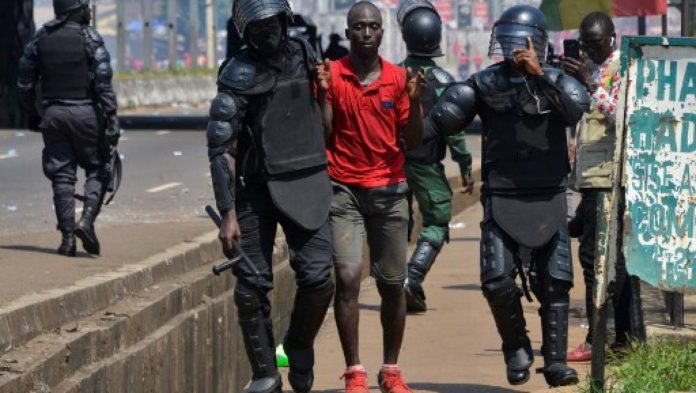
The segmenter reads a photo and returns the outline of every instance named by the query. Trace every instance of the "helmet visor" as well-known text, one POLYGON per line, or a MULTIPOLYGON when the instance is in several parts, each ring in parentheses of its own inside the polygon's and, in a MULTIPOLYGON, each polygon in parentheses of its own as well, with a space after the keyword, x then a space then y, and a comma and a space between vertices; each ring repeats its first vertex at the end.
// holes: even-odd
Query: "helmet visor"
POLYGON ((546 62, 548 46, 548 37, 545 31, 536 27, 510 23, 501 23, 495 25, 491 35, 488 57, 502 56, 507 59, 512 59, 514 56, 513 51, 516 49, 525 49, 527 46, 527 37, 531 38, 534 49, 540 62, 546 62))

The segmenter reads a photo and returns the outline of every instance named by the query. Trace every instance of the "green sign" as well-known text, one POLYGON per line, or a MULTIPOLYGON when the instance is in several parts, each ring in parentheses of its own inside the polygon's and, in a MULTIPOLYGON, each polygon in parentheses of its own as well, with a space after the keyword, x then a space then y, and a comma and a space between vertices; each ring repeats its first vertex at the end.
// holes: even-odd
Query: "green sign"
POLYGON ((617 114, 617 133, 624 136, 622 184, 625 188, 623 247, 629 272, 664 290, 683 292, 696 291, 696 238, 695 234, 696 206, 696 39, 681 38, 629 37, 622 41, 622 93, 617 114))

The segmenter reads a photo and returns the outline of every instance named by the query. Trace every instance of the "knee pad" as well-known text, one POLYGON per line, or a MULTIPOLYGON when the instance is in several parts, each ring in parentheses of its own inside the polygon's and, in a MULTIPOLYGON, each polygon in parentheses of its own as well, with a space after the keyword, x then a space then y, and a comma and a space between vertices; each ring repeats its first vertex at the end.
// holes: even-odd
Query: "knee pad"
POLYGON ((270 306, 266 297, 262 292, 252 286, 239 282, 235 285, 234 298, 240 317, 245 316, 256 316, 259 311, 266 313, 267 307, 270 312, 270 306))
POLYGON ((482 291, 488 302, 492 305, 506 304, 510 298, 521 297, 523 294, 513 279, 509 277, 504 277, 504 278, 482 283, 482 291))
POLYGON ((545 304, 558 303, 569 303, 569 292, 572 284, 566 281, 550 278, 539 283, 540 289, 539 299, 543 307, 545 304))
POLYGON ((573 278, 572 260, 570 246, 570 240, 566 226, 562 226, 551 245, 552 248, 549 251, 547 270, 550 277, 557 280, 568 282, 572 287, 573 278))
POLYGON ((498 226, 491 222, 487 222, 482 225, 482 237, 480 245, 481 279, 482 283, 491 282, 503 278, 506 274, 508 269, 505 263, 505 251, 504 239, 502 231, 498 226))

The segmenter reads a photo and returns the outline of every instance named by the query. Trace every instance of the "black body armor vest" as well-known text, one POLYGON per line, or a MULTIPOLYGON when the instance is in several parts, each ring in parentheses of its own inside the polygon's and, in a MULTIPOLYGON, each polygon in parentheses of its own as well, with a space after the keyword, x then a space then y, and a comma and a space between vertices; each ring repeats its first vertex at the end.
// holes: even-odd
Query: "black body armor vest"
MULTIPOLYGON (((565 130, 566 122, 556 110, 543 113, 551 108, 547 98, 532 78, 527 79, 511 76, 507 67, 498 64, 478 73, 474 78, 474 84, 483 103, 478 108, 485 140, 483 151, 484 180, 487 192, 494 195, 518 195, 562 192, 565 188, 569 168, 566 134, 565 130), (539 100, 538 107, 535 99, 539 100)), ((554 71, 545 69, 548 75, 553 79, 554 71)))
POLYGON ((240 134, 237 157, 237 174, 253 182, 265 182, 275 205, 282 213, 299 225, 309 230, 317 229, 326 222, 332 195, 330 180, 326 171, 327 162, 321 109, 312 88, 311 67, 314 61, 311 50, 304 41, 291 38, 288 44, 293 54, 287 54, 291 72, 279 73, 249 56, 248 50, 243 50, 231 60, 220 75, 219 84, 230 89, 233 94, 243 97, 247 100, 245 116, 242 123, 246 131, 240 134))
POLYGON ((53 30, 48 30, 38 39, 38 50, 40 62, 41 85, 43 99, 91 99, 91 83, 84 34, 82 27, 65 24, 53 30))

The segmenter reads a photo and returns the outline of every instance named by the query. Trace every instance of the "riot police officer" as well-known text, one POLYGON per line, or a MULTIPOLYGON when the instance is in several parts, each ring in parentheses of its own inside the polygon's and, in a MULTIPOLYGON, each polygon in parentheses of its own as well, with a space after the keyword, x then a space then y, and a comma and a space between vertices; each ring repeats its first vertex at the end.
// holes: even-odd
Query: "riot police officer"
MULTIPOLYGON (((464 132, 448 136, 437 133, 431 126, 424 131, 423 144, 418 148, 405 151, 405 172, 411 194, 417 201, 423 220, 423 228, 419 235, 416 248, 408 264, 408 276, 405 285, 408 312, 426 312, 427 306, 424 292, 421 284, 449 236, 449 222, 451 218, 451 200, 452 194, 442 162, 449 146, 451 158, 458 163, 464 188, 470 194, 473 190, 473 180, 471 176, 471 155, 467 150, 464 132)), ((438 66, 433 59, 443 55, 440 46, 442 25, 440 17, 432 3, 426 0, 410 0, 402 3, 397 14, 403 38, 407 47, 408 55, 401 65, 413 69, 423 69, 427 85, 421 101, 424 116, 428 116, 436 100, 446 87, 455 82, 453 77, 446 71, 438 66)), ((411 223, 413 215, 411 210, 411 223)))
POLYGON ((502 56, 504 60, 476 74, 466 82, 449 88, 432 110, 429 121, 445 133, 460 131, 477 113, 481 119, 483 132, 482 164, 484 216, 481 226, 481 270, 482 290, 488 302, 501 338, 508 380, 513 385, 525 383, 529 378, 533 357, 521 303, 523 293, 530 299, 527 289, 527 282, 541 304, 543 375, 550 386, 560 386, 578 383, 578 373, 566 365, 569 293, 573 280, 566 217, 565 187, 569 166, 565 128, 575 126, 589 105, 589 94, 580 82, 559 70, 544 65, 548 41, 546 20, 539 10, 530 6, 514 6, 505 11, 494 25, 490 45, 489 56, 502 56), (521 277, 523 291, 517 285, 516 276, 521 277))
POLYGON ((318 60, 305 40, 288 36, 287 28, 291 10, 286 0, 236 0, 232 11, 235 25, 246 46, 233 54, 221 71, 218 80, 218 93, 211 103, 207 137, 210 167, 217 206, 224 219, 219 235, 225 254, 232 257, 234 244, 238 242, 261 274, 257 274, 247 265, 233 266, 237 280, 234 295, 245 346, 254 376, 245 393, 281 393, 281 378, 276 368, 270 304, 267 294, 273 288, 272 261, 274 240, 278 223, 282 227, 290 250, 290 263, 296 274, 297 290, 289 328, 283 345, 290 361, 289 381, 295 392, 310 392, 313 383, 314 339, 322 323, 334 292, 331 276, 332 254, 328 216, 332 190, 326 168, 327 163, 321 114, 313 84, 313 67, 318 60))
POLYGON ((45 24, 28 44, 20 61, 20 75, 18 83, 23 102, 28 111, 29 129, 42 131, 45 146, 43 152, 43 168, 45 175, 52 181, 54 206, 62 239, 58 253, 74 257, 76 251, 75 235, 81 239, 85 251, 91 254, 100 254, 100 245, 94 229, 94 222, 99 212, 109 177, 109 150, 118 142, 117 101, 111 84, 112 74, 109 54, 105 48, 103 39, 89 24, 91 16, 88 0, 53 0, 55 19, 45 24), (84 205, 81 219, 75 224, 75 195, 76 171, 78 165, 85 170, 84 205), (43 115, 39 120, 39 111, 35 104, 37 87, 41 92, 41 104, 43 115))

